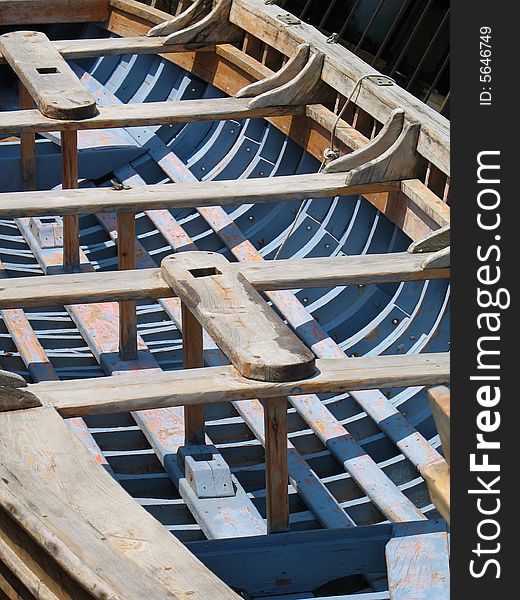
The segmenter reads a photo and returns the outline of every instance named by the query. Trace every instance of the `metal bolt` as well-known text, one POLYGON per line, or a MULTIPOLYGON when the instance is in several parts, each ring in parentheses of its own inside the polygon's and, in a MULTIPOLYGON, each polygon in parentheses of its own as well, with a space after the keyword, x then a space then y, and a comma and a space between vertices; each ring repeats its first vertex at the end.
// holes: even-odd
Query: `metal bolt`
POLYGON ((399 324, 399 319, 392 319, 392 323, 394 326, 399 324))

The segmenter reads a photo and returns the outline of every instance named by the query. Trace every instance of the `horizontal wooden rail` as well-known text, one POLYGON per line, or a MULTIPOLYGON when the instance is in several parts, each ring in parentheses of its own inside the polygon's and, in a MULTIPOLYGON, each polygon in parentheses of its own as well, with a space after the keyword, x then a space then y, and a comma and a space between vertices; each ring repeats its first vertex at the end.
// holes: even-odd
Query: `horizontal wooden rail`
POLYGON ((44 405, 53 405, 63 417, 145 410, 178 406, 189 406, 204 403, 268 398, 293 395, 321 393, 342 393, 356 390, 445 384, 449 382, 450 364, 449 353, 426 354, 338 359, 320 359, 316 361, 317 375, 301 381, 276 383, 259 381, 243 378, 233 366, 211 367, 170 372, 137 373, 94 379, 53 382, 45 382, 29 385, 27 389, 39 398, 44 405))
POLYGON ((23 217, 53 215, 107 213, 126 211, 135 212, 157 209, 166 209, 247 204, 252 203, 270 203, 311 198, 332 198, 336 196, 362 195, 368 193, 399 191, 399 182, 372 183, 355 186, 345 185, 345 174, 339 174, 319 174, 295 175, 272 178, 257 178, 234 181, 215 181, 151 185, 134 189, 116 190, 112 188, 91 188, 75 190, 59 190, 28 192, 12 192, 0 194, 0 218, 23 217))
POLYGON ((109 15, 109 0, 84 0, 73 2, 69 0, 1 0, 0 5, 0 25, 15 25, 17 26, 50 23, 97 22, 108 20, 109 15))
POLYGON ((189 100, 98 106, 98 115, 87 119, 75 120, 50 119, 44 116, 37 110, 9 111, 0 112, 0 134, 19 133, 99 129, 195 122, 229 120, 303 114, 306 106, 275 106, 250 108, 250 98, 229 98, 189 100))
MULTIPOLYGON (((421 264, 431 253, 413 254, 403 253, 289 260, 232 263, 231 268, 241 272, 255 288, 262 291, 285 290, 301 288, 322 288, 347 285, 378 284, 393 282, 448 278, 450 269, 422 269, 421 264)), ((31 277, 3 279, 0 284, 0 309, 21 308, 33 308, 64 305, 131 300, 135 301, 174 297, 172 289, 162 278, 160 268, 126 271, 100 272, 58 275, 37 278, 31 277)))

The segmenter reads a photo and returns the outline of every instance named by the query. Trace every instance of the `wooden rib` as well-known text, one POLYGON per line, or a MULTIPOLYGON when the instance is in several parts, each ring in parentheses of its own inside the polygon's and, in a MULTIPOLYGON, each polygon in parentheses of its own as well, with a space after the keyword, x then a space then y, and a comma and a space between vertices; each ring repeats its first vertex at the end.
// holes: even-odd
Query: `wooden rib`
POLYGON ((432 268, 446 268, 450 267, 450 246, 445 248, 434 253, 426 258, 425 259, 422 264, 421 267, 426 270, 432 268))
POLYGON ((288 482, 289 478, 288 467, 287 437, 288 433, 287 424, 287 412, 288 406, 287 397, 283 396, 263 400, 264 412, 265 449, 266 483, 266 504, 268 533, 275 533, 289 530, 289 505, 288 482))
POLYGON ((231 269, 228 260, 221 254, 209 252, 184 252, 171 255, 162 261, 161 270, 162 276, 243 376, 262 381, 287 381, 303 379, 314 374, 314 355, 283 322, 243 275, 231 269))
POLYGON ((243 88, 236 93, 234 97, 241 98, 250 98, 278 88, 292 81, 302 70, 308 63, 310 48, 309 44, 303 44, 298 47, 296 52, 287 63, 283 66, 281 70, 272 75, 261 80, 253 83, 243 88))
MULTIPOLYGON (((183 302, 181 307, 182 315, 183 358, 184 369, 187 369, 204 367, 203 333, 203 328, 183 302)), ((204 404, 194 406, 185 406, 184 411, 185 445, 203 445, 206 443, 205 430, 205 417, 204 404)))
POLYGON ((110 598, 146 599, 182 599, 188 597, 200 600, 239 600, 237 596, 204 566, 158 522, 137 503, 95 462, 53 409, 42 408, 0 414, 0 443, 2 458, 0 489, 0 503, 10 522, 23 529, 40 549, 40 554, 30 553, 31 565, 41 573, 55 574, 59 568, 83 591, 76 592, 56 584, 54 588, 59 598, 75 600, 110 598), (91 493, 94 484, 96 493, 91 493))
POLYGON ((397 140, 403 128, 404 120, 404 110, 400 109, 396 109, 391 113, 390 117, 380 132, 374 139, 369 141, 366 145, 351 153, 341 157, 325 166, 324 173, 331 173, 346 172, 359 167, 375 159, 380 156, 390 148, 397 140))
POLYGON ((354 390, 446 384, 449 380, 449 353, 414 355, 352 358, 346 359, 320 359, 316 361, 317 375, 301 381, 276 383, 256 381, 242 377, 233 366, 203 368, 161 373, 135 373, 130 376, 122 374, 105 378, 57 382, 46 382, 29 385, 28 390, 34 394, 45 404, 52 404, 64 416, 76 416, 199 404, 203 403, 241 400, 327 392, 343 393, 354 390))
POLYGON ((16 31, 0 36, 0 48, 3 55, 33 98, 42 114, 52 119, 82 119, 95 116, 97 110, 95 101, 82 85, 73 71, 45 34, 35 31, 16 31))
MULTIPOLYGON (((20 135, 21 166, 23 185, 24 190, 28 191, 37 189, 37 176, 36 167, 35 144, 35 133, 25 133, 20 135)), ((34 100, 23 83, 19 80, 19 101, 20 109, 34 109, 34 100)))
POLYGON ((108 188, 88 188, 71 191, 59 190, 36 192, 12 192, 0 194, 0 218, 27 216, 37 216, 61 214, 65 215, 147 210, 167 208, 181 208, 254 203, 267 203, 309 198, 328 198, 338 196, 349 196, 387 191, 395 191, 399 189, 399 182, 370 183, 357 186, 346 185, 344 174, 310 174, 285 176, 269 178, 259 178, 236 181, 215 181, 153 185, 126 190, 116 190, 108 188))
MULTIPOLYGON (((135 301, 123 301, 119 303, 119 353, 122 360, 136 360, 138 356, 138 343, 137 326, 136 305, 135 301)), ((135 258, 136 254, 135 245, 135 214, 130 212, 119 212, 118 217, 118 265, 120 271, 135 269, 135 258)))
POLYGON ((107 21, 109 14, 108 0, 83 0, 74 3, 74 7, 72 11, 70 0, 35 0, 1 0, 0 5, 0 25, 11 25, 55 23, 88 22, 96 22, 107 21))
POLYGON ((417 240, 410 245, 407 252, 413 253, 436 252, 445 248, 450 245, 450 225, 445 225, 445 226, 432 232, 423 238, 417 240))
POLYGON ((205 14, 206 10, 211 4, 211 0, 195 0, 188 9, 184 11, 172 19, 163 22, 153 27, 147 32, 147 36, 151 37, 162 36, 166 36, 186 28, 189 24, 198 19, 205 14))
MULTIPOLYGON (((449 278, 449 269, 422 269, 421 265, 427 255, 415 255, 403 253, 289 260, 231 263, 230 268, 237 272, 241 272, 255 288, 262 291, 285 290, 300 288, 319 288, 349 285, 381 283, 449 278)), ((158 268, 137 269, 131 273, 121 272, 107 272, 55 275, 51 278, 41 278, 36 287, 32 277, 3 280, 0 285, 0 309, 13 308, 33 308, 57 305, 90 303, 110 301, 155 299, 173 297, 174 293, 168 284, 164 281, 158 268)))
POLYGON ((120 105, 99 106, 97 115, 88 119, 76 120, 49 119, 36 110, 0 112, 0 134, 15 133, 81 130, 181 123, 185 123, 279 116, 290 114, 304 114, 305 106, 272 105, 257 107, 249 106, 250 100, 237 98, 220 98, 218 99, 204 99, 162 102, 136 103, 120 105))
MULTIPOLYGON (((78 181, 77 132, 73 131, 62 132, 61 139, 62 161, 62 189, 73 189, 78 187, 78 181)), ((66 270, 74 270, 78 268, 80 263, 79 238, 80 237, 79 226, 79 216, 68 213, 63 219, 63 265, 66 270)))

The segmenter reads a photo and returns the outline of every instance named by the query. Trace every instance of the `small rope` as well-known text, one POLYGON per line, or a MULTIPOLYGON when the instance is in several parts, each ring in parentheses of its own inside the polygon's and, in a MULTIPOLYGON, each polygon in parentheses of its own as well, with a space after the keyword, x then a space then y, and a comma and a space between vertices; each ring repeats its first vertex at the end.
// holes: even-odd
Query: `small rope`
MULTIPOLYGON (((341 110, 338 114, 335 122, 331 131, 330 144, 330 148, 326 148, 324 152, 324 157, 317 173, 321 173, 324 167, 328 161, 339 158, 340 154, 334 147, 336 136, 337 128, 345 112, 356 92, 360 88, 363 81, 375 77, 380 78, 384 78, 395 84, 395 80, 390 77, 378 73, 376 74, 368 74, 359 78, 341 110)), ((301 203, 289 230, 274 256, 273 260, 277 260, 286 243, 294 231, 298 220, 304 208, 310 199, 303 199, 301 203)))

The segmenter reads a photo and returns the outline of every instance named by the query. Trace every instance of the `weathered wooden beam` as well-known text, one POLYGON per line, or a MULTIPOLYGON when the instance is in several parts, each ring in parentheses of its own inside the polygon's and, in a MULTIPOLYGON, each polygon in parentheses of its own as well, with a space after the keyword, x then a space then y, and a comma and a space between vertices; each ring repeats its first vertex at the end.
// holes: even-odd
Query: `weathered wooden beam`
POLYGON ((203 403, 276 397, 292 395, 333 392, 342 393, 354 390, 446 384, 449 380, 449 353, 433 354, 352 358, 346 359, 320 359, 316 361, 317 373, 314 377, 300 381, 276 383, 256 381, 242 377, 233 366, 213 367, 161 373, 135 373, 130 376, 122 374, 105 378, 30 384, 28 390, 34 394, 45 404, 52 404, 64 416, 76 416, 199 404, 203 403))
POLYGON ((125 190, 116 190, 108 188, 88 188, 71 191, 59 190, 36 192, 12 192, 0 194, 0 218, 27 216, 39 216, 59 214, 68 215, 175 208, 202 207, 206 206, 280 202, 309 198, 329 198, 337 196, 354 196, 360 194, 399 190, 399 182, 371 183, 353 187, 345 184, 345 174, 308 174, 265 178, 258 178, 236 181, 215 181, 153 185, 125 190))
MULTIPOLYGON (((241 272, 255 288, 262 291, 285 290, 300 288, 321 288, 338 286, 449 278, 449 269, 423 269, 421 265, 428 254, 416 255, 405 253, 351 256, 256 262, 231 263, 230 268, 237 273, 241 272)), ((57 275, 50 278, 40 278, 36 287, 32 277, 3 280, 0 286, 0 309, 15 308, 33 308, 57 305, 91 303, 111 301, 155 299, 174 297, 174 292, 163 279, 159 268, 152 268, 123 272, 103 272, 57 275)))
POLYGON ((289 502, 288 485, 289 481, 288 462, 287 414, 288 404, 286 396, 265 399, 263 403, 264 413, 266 483, 266 500, 268 533, 275 533, 289 530, 289 502))
POLYGON ((163 102, 135 103, 122 105, 99 106, 97 115, 87 119, 77 120, 49 119, 36 110, 0 112, 0 134, 15 133, 81 130, 184 123, 266 117, 301 114, 305 111, 305 105, 295 106, 287 105, 259 107, 250 107, 250 99, 232 98, 221 98, 217 99, 204 99, 163 102))
POLYGON ((162 261, 161 270, 162 276, 202 326, 215 341, 239 372, 245 377, 258 380, 276 382, 304 379, 314 374, 314 355, 283 322, 243 275, 231 269, 228 261, 222 254, 207 252, 183 252, 171 255, 162 261))
POLYGON ((0 414, 0 452, 2 459, 0 485, 0 520, 0 536, 16 554, 20 552, 28 568, 50 586, 57 597, 66 600, 79 600, 107 598, 154 599, 204 599, 238 600, 238 596, 205 567, 173 536, 124 491, 122 487, 96 463, 55 411, 49 407, 0 414), (25 530, 27 543, 24 547, 15 531, 25 530), (58 576, 64 571, 66 578, 58 576))
MULTIPOLYGON (((122 360, 136 360, 138 356, 138 345, 137 324, 136 305, 135 301, 128 300, 119 302, 119 353, 122 360)), ((120 212, 118 215, 118 265, 120 271, 135 269, 136 247, 135 218, 135 214, 131 212, 120 212)))
POLYGON ((408 252, 413 253, 433 252, 437 252, 449 246, 450 246, 450 225, 448 224, 441 228, 432 232, 426 236, 413 242, 408 248, 408 252))
POLYGON ((0 36, 0 49, 4 57, 15 72, 36 103, 40 112, 51 119, 82 119, 95 116, 97 110, 95 101, 82 85, 70 67, 45 34, 35 31, 16 31, 0 36))
MULTIPOLYGON (((181 306, 182 317, 183 357, 184 369, 200 368, 204 367, 203 328, 184 302, 181 306)), ((184 406, 185 445, 202 445, 206 444, 205 429, 205 415, 204 404, 193 406, 184 406)))
POLYGON ((0 25, 14 25, 19 26, 23 24, 31 25, 35 24, 54 23, 90 22, 107 21, 109 14, 109 0, 77 0, 73 2, 69 0, 33 0, 1 0, 0 5, 0 25))
POLYGON ((448 463, 450 463, 451 450, 450 443, 450 389, 444 386, 439 386, 428 391, 428 396, 437 428, 439 433, 444 454, 448 463))
MULTIPOLYGON (((20 144, 21 162, 22 178, 25 191, 37 190, 37 184, 36 160, 35 149, 35 133, 25 133, 20 135, 20 144)), ((34 100, 23 83, 19 80, 19 101, 20 109, 34 109, 34 100)))
MULTIPOLYGON (((62 163, 62 189, 76 189, 78 186, 78 153, 77 131, 62 132, 61 139, 62 163)), ((78 268, 80 264, 80 255, 79 240, 80 236, 79 225, 79 216, 69 213, 64 216, 63 223, 63 265, 65 270, 74 270, 78 268)))

